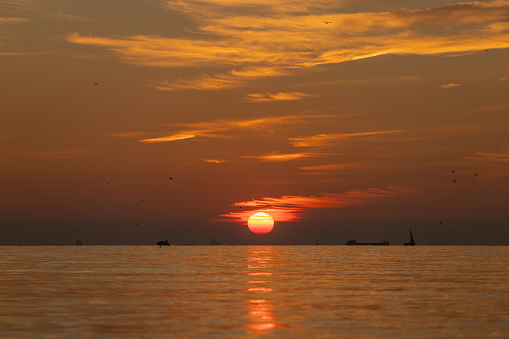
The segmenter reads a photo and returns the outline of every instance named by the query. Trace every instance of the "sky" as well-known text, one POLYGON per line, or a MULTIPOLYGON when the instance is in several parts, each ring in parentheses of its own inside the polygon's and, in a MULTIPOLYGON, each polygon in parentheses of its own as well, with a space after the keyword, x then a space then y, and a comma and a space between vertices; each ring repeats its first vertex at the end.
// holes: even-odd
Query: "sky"
POLYGON ((373 0, 318 0, 314 1, 216 0, 161 1, 157 0, 0 0, 0 245, 66 245, 82 239, 86 244, 152 244, 167 238, 171 244, 209 244, 212 239, 223 244, 342 244, 353 238, 361 242, 388 241, 395 246, 409 240, 410 228, 418 245, 509 245, 509 1, 373 0), (256 212, 270 213, 276 223, 271 233, 256 235, 247 228, 247 219, 256 212))

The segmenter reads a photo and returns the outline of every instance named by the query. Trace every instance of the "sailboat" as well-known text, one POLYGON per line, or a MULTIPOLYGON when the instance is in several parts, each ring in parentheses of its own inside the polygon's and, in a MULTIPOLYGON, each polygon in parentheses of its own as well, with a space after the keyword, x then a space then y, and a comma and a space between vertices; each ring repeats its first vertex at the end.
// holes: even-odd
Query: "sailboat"
POLYGON ((407 246, 414 246, 415 244, 415 243, 411 230, 409 230, 410 232, 410 240, 409 242, 405 242, 404 245, 407 246))

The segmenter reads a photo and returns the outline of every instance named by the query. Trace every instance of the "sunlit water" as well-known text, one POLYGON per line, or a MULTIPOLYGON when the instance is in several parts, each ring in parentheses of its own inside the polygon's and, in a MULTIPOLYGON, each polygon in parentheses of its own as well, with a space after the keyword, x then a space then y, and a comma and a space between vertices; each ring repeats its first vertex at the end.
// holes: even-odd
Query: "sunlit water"
POLYGON ((509 338, 509 247, 389 246, 385 247, 313 246, 142 246, 73 246, 69 247, 0 247, 0 337, 115 338, 202 338, 225 337, 238 338, 256 336, 295 338, 325 337, 338 338, 509 338))

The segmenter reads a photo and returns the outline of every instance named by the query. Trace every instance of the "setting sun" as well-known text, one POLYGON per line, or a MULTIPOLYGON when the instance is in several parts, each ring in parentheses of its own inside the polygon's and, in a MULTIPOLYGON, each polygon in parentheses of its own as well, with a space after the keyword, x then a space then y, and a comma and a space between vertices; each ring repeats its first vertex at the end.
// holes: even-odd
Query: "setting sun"
POLYGON ((272 217, 268 214, 263 212, 257 212, 250 217, 248 221, 248 226, 251 232, 262 235, 262 234, 266 234, 272 231, 274 225, 274 221, 272 217))

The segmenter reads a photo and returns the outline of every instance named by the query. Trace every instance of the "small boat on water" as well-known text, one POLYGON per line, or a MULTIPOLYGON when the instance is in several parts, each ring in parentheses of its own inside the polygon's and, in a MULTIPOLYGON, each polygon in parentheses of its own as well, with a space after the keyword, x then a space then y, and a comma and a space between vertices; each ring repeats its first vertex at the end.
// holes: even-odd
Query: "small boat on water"
POLYGON ((165 241, 159 241, 158 240, 157 245, 162 246, 170 246, 170 245, 167 239, 163 240, 165 241))
POLYGON ((411 229, 410 232, 410 240, 409 242, 405 242, 404 245, 407 246, 414 246, 415 244, 414 238, 413 237, 411 229))
POLYGON ((351 245, 370 246, 388 246, 389 244, 390 243, 384 240, 377 243, 370 243, 368 242, 364 243, 358 242, 354 239, 353 239, 346 242, 345 245, 351 245))

